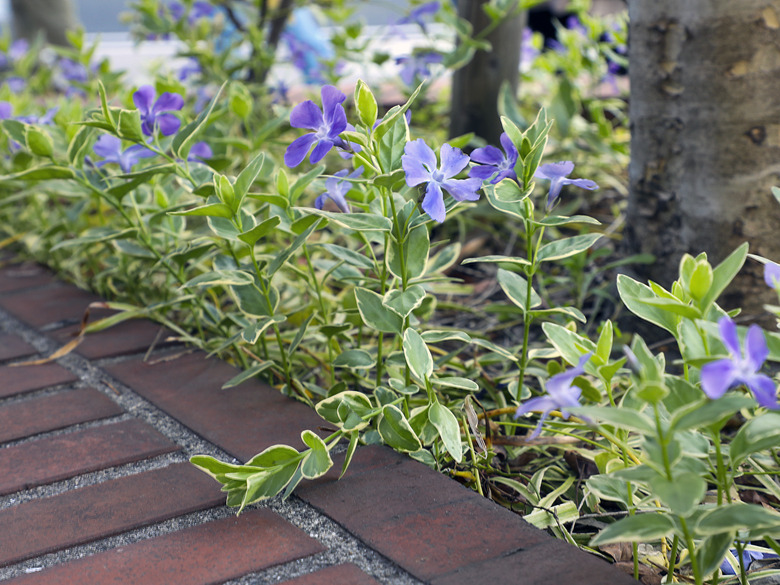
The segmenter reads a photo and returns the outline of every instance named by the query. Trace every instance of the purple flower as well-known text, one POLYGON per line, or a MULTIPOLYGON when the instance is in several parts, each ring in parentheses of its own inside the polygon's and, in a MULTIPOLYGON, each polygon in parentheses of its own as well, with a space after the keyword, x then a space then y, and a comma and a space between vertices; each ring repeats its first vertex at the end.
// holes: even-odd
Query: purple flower
POLYGON ((527 27, 526 26, 523 30, 521 45, 520 68, 524 70, 531 66, 536 57, 539 55, 539 51, 533 44, 533 30, 527 27))
POLYGON ((163 93, 155 102, 155 89, 149 85, 143 85, 133 95, 133 100, 141 115, 143 133, 151 137, 154 133, 155 128, 159 128, 164 137, 178 132, 181 122, 175 115, 166 112, 179 110, 185 105, 181 95, 167 92, 163 93))
POLYGON ((769 376, 758 373, 769 353, 762 331, 758 325, 751 325, 745 338, 744 351, 740 346, 736 326, 730 317, 724 316, 718 322, 720 337, 729 353, 729 358, 717 360, 704 365, 701 370, 701 383, 703 392, 711 399, 718 399, 730 388, 743 384, 750 389, 759 405, 772 409, 780 408, 777 402, 775 384, 769 376))
POLYGON ((65 79, 71 82, 85 83, 88 79, 88 71, 84 65, 67 58, 64 58, 59 61, 60 68, 65 79))
POLYGON ((424 16, 435 14, 439 10, 440 6, 439 1, 432 1, 421 5, 410 11, 408 15, 400 19, 396 23, 397 25, 406 24, 418 24, 424 33, 427 33, 426 23, 422 20, 424 16))
POLYGON ((510 178, 516 181, 517 177, 514 168, 518 158, 518 151, 506 133, 501 133, 500 140, 504 153, 496 147, 491 145, 476 149, 471 154, 471 160, 480 164, 470 169, 469 176, 478 178, 484 181, 488 179, 491 184, 495 184, 506 178, 510 178))
POLYGON ((24 116, 20 116, 15 119, 26 124, 43 125, 50 125, 54 122, 54 117, 58 111, 58 106, 53 108, 49 109, 46 113, 41 116, 32 115, 24 116))
POLYGON ((200 74, 202 70, 200 64, 197 59, 193 58, 189 58, 179 71, 177 76, 180 81, 186 81, 189 77, 200 74))
POLYGON ((572 386, 572 383, 577 376, 584 374, 584 365, 592 355, 588 353, 581 357, 576 367, 553 376, 548 380, 546 385, 547 395, 532 398, 519 406, 514 416, 515 420, 528 412, 543 412, 538 425, 528 438, 533 440, 540 434, 543 423, 553 410, 559 410, 566 420, 570 416, 566 409, 580 406, 580 398, 582 391, 579 387, 572 386))
POLYGON ((8 86, 11 92, 16 94, 22 92, 26 88, 27 82, 21 77, 15 76, 5 78, 5 82, 8 86))
POLYGON ((777 263, 771 262, 767 262, 764 266, 764 279, 767 285, 774 289, 780 288, 780 267, 777 263))
POLYGON ((563 162, 545 164, 538 167, 534 175, 535 178, 551 180, 546 207, 548 211, 552 208, 564 185, 574 185, 585 189, 592 190, 597 189, 598 185, 593 181, 585 179, 568 179, 567 176, 574 170, 574 163, 570 161, 561 161, 563 162))
POLYGON ((283 158, 287 167, 295 167, 303 161, 312 145, 315 144, 309 159, 310 163, 315 164, 321 160, 333 146, 347 147, 346 142, 338 136, 347 128, 346 113, 341 103, 347 98, 343 93, 333 86, 326 85, 321 88, 322 110, 311 100, 306 100, 293 108, 290 118, 290 126, 297 128, 305 128, 313 131, 297 138, 288 147, 283 158))
POLYGON ((195 1, 192 10, 188 17, 188 23, 192 24, 199 19, 204 18, 209 18, 215 13, 215 7, 208 2, 202 1, 195 1))
POLYGON ((0 120, 8 119, 12 118, 13 108, 12 104, 6 101, 0 101, 0 120))
MULTIPOLYGON (((773 553, 765 553, 758 551, 743 549, 742 556, 745 570, 748 570, 753 560, 761 560, 765 558, 774 558, 778 556, 773 553)), ((732 567, 728 560, 724 559, 720 566, 720 568, 724 575, 735 575, 737 574, 734 567, 732 567)), ((736 549, 731 549, 731 553, 736 557, 737 553, 736 549)))
POLYGON ((93 148, 94 152, 105 159, 97 163, 98 167, 111 163, 118 164, 124 173, 129 173, 134 165, 138 163, 140 159, 147 158, 155 156, 155 153, 142 145, 133 145, 123 151, 121 147, 121 140, 115 136, 109 135, 101 135, 96 142, 93 148))
POLYGON ((344 169, 335 173, 335 176, 326 179, 326 192, 317 197, 315 201, 315 207, 318 209, 323 209, 326 200, 329 199, 335 203, 342 212, 347 213, 351 211, 349 204, 346 200, 345 196, 351 187, 351 182, 343 179, 354 179, 363 174, 363 167, 361 166, 347 176, 348 170, 344 169))
POLYGON ((426 79, 431 77, 430 65, 442 63, 443 59, 442 55, 431 51, 426 52, 422 52, 407 56, 396 58, 396 64, 403 66, 400 73, 401 79, 406 86, 414 86, 418 84, 420 80, 426 79))
POLYGON ((187 160, 191 162, 205 162, 205 160, 213 157, 213 152, 209 145, 205 142, 201 141, 196 143, 191 147, 187 160))
POLYGON ((427 183, 426 193, 421 208, 433 219, 439 223, 444 221, 446 214, 442 188, 458 201, 475 201, 479 199, 479 195, 476 191, 481 187, 482 181, 476 178, 452 179, 467 166, 469 159, 462 151, 447 144, 443 144, 440 151, 441 165, 437 168, 437 159, 433 150, 421 139, 406 143, 402 157, 402 166, 406 176, 406 184, 411 187, 427 183))

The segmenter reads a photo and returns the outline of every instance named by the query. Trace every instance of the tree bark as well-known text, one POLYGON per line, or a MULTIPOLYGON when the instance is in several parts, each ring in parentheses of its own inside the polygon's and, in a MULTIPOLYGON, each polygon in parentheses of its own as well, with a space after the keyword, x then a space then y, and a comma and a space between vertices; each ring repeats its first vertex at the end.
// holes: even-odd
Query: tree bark
POLYGON ((66 31, 75 29, 78 23, 72 0, 11 0, 13 19, 12 29, 15 38, 25 38, 32 42, 38 34, 42 34, 49 43, 65 46, 70 44, 67 39, 66 31))
MULTIPOLYGON (((750 241, 751 251, 780 262, 780 206, 771 193, 771 186, 780 185, 780 3, 776 0, 629 0, 631 102, 630 106, 631 134, 630 192, 627 210, 626 243, 632 252, 654 253, 657 262, 640 268, 641 275, 668 287, 677 276, 680 257, 686 252, 695 255, 705 250, 714 266, 744 241, 750 241)), ((749 261, 722 303, 728 308, 743 306, 747 315, 761 316, 763 304, 777 299, 763 282, 761 265, 749 261)))
MULTIPOLYGON (((498 103, 499 91, 503 82, 507 81, 515 94, 518 90, 519 80, 519 66, 523 28, 525 23, 525 12, 502 23, 485 39, 492 44, 492 52, 477 51, 472 60, 465 66, 454 73, 452 83, 450 136, 457 136, 471 132, 484 139, 489 143, 498 145, 500 135, 503 131, 498 112, 498 103)), ((458 0, 458 15, 472 23, 475 34, 483 30, 490 21, 482 9, 487 0, 458 0)))

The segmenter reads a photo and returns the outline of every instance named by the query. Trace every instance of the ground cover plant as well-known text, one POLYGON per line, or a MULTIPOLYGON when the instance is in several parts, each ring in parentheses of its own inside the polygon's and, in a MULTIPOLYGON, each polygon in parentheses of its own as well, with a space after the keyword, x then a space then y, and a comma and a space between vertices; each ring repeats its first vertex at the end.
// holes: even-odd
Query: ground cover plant
MULTIPOLYGON (((222 484, 229 505, 241 509, 266 498, 290 495, 301 481, 321 476, 333 466, 333 450, 346 451, 342 474, 361 444, 386 443, 522 514, 526 520, 580 547, 621 562, 646 581, 745 582, 752 563, 780 554, 776 447, 780 438, 776 383, 766 362, 780 362, 780 334, 737 324, 738 309, 725 310, 717 301, 747 260, 766 263, 766 286, 780 290, 780 267, 765 258, 749 258, 747 242, 714 267, 704 254, 682 258, 678 279, 668 287, 609 272, 616 266, 644 258, 620 258, 609 244, 619 225, 622 166, 627 156, 625 102, 611 92, 616 67, 624 64, 624 20, 601 21, 587 15, 560 25, 558 44, 544 49, 538 36, 529 36, 524 72, 528 91, 518 97, 504 92, 499 107, 504 132, 498 145, 484 145, 470 135, 447 140, 435 123, 442 101, 422 79, 463 62, 480 43, 462 43, 437 59, 418 59, 412 75, 401 60, 402 81, 411 82, 401 103, 388 107, 375 87, 359 79, 346 94, 338 81, 338 54, 361 40, 356 28, 333 41, 333 59, 315 66, 291 52, 314 82, 310 98, 287 103, 281 90, 266 83, 285 32, 276 15, 251 4, 162 3, 144 0, 133 15, 139 37, 177 35, 185 40, 186 71, 160 73, 153 85, 130 87, 105 64, 93 65, 94 50, 76 33, 71 50, 4 42, 7 72, 0 94, 5 150, 1 187, 4 240, 108 298, 115 315, 87 325, 86 334, 138 316, 157 319, 186 341, 241 366, 224 390, 256 376, 315 409, 331 429, 304 431, 301 445, 270 445, 244 464, 195 455, 191 461, 222 484), (674 339, 665 352, 617 325, 615 317, 629 312, 674 339), (474 246, 483 223, 494 225, 497 237, 474 246)), ((417 6, 404 20, 424 26, 434 17, 471 36, 449 7, 431 3, 417 6)), ((497 22, 516 9, 491 3, 497 22)))

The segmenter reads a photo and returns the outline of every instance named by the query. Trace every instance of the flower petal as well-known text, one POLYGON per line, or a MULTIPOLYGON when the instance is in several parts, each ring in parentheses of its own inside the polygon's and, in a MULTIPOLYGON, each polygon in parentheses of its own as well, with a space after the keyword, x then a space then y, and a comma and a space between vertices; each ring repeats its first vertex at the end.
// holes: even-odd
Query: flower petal
POLYGON ((549 211, 553 206, 561 191, 563 184, 562 179, 558 177, 552 179, 548 193, 546 208, 549 211))
POLYGON ((431 149, 426 145, 422 139, 418 139, 414 141, 407 142, 404 148, 405 153, 402 157, 402 167, 406 176, 406 182, 408 186, 416 186, 432 180, 432 170, 436 168, 436 162, 435 155, 431 149), (425 165, 433 160, 433 166, 425 165))
POLYGON ((290 115, 290 125, 295 128, 304 128, 313 130, 317 130, 324 124, 322 112, 316 104, 310 100, 307 100, 294 107, 290 115))
POLYGON ((759 326, 754 324, 750 326, 746 336, 744 345, 745 357, 753 369, 754 372, 759 370, 768 356, 769 352, 764 336, 763 332, 759 326))
POLYGON ((324 85, 321 90, 321 94, 324 119, 331 122, 333 119, 334 113, 338 108, 338 106, 344 102, 346 98, 346 95, 332 85, 324 85))
POLYGON ((471 154, 471 160, 478 163, 488 165, 497 165, 504 161, 505 157, 503 153, 499 149, 491 145, 489 145, 484 147, 475 149, 471 154))
POLYGON ((150 85, 143 85, 133 95, 133 101, 139 111, 146 113, 150 112, 154 100, 155 92, 154 88, 150 85))
POLYGON ((598 189, 598 184, 591 180, 585 179, 564 179, 564 184, 569 184, 585 189, 589 190, 593 190, 598 189))
POLYGON ((331 138, 337 138, 348 126, 346 114, 344 108, 340 105, 338 105, 331 114, 329 118, 326 114, 326 121, 330 124, 330 129, 327 135, 331 138))
POLYGON ((777 390, 776 385, 770 377, 762 374, 757 374, 744 381, 751 390, 756 400, 760 406, 775 410, 780 408, 777 399, 777 390))
POLYGON ((730 317, 724 316, 719 320, 718 325, 721 339, 731 355, 735 357, 741 357, 741 350, 738 337, 736 325, 730 317))
POLYGON ((312 164, 316 164, 330 151, 333 146, 333 142, 324 139, 318 141, 315 146, 310 156, 309 161, 312 164))
POLYGON ((438 223, 442 223, 446 217, 446 212, 441 189, 437 183, 433 182, 429 182, 423 202, 421 207, 428 215, 438 223))
POLYGON ((513 167, 517 161, 518 157, 518 153, 517 149, 512 141, 506 132, 503 132, 500 137, 500 142, 506 154, 506 158, 508 161, 509 165, 513 167))
POLYGON ((176 133, 179 129, 181 125, 181 121, 173 114, 166 113, 156 116, 156 124, 163 136, 169 136, 176 133))
POLYGON ((780 288, 780 267, 777 263, 771 262, 767 262, 764 267, 764 279, 767 285, 772 288, 776 289, 780 288))
POLYGON ((181 110, 184 104, 184 101, 181 95, 169 92, 164 92, 156 101, 152 109, 152 113, 159 113, 167 111, 176 111, 181 110))
POLYGON ((574 170, 574 163, 570 161, 560 161, 562 162, 544 164, 538 167, 534 175, 536 178, 552 180, 556 178, 562 178, 567 176, 574 170))
POLYGON ((548 396, 538 396, 530 399, 520 405, 517 409, 513 417, 515 420, 521 416, 530 412, 546 412, 548 413, 553 410, 557 409, 558 405, 553 399, 548 396))
POLYGON ((437 160, 434 152, 421 138, 406 143, 404 150, 405 156, 416 159, 418 163, 426 167, 430 174, 437 169, 437 160))
POLYGON ((464 154, 461 150, 446 143, 442 145, 440 152, 441 164, 440 170, 446 180, 457 175, 468 165, 469 159, 468 155, 464 154))
POLYGON ((304 159, 316 137, 315 134, 307 133, 294 140, 287 148, 284 157, 284 161, 287 166, 291 168, 298 166, 304 159))
POLYGON ((93 149, 96 154, 104 158, 117 157, 121 151, 121 140, 114 136, 105 134, 100 136, 94 145, 93 149))
POLYGON ((470 178, 468 179, 450 179, 443 182, 441 186, 455 199, 459 201, 474 201, 478 200, 480 196, 476 191, 482 186, 482 180, 478 178, 470 178))
POLYGON ((483 181, 490 179, 497 174, 497 170, 495 166, 489 165, 477 165, 469 168, 469 177, 478 178, 483 181))
POLYGON ((701 384, 703 392, 711 399, 717 399, 724 395, 735 380, 737 369, 730 359, 722 359, 704 365, 701 370, 701 384))

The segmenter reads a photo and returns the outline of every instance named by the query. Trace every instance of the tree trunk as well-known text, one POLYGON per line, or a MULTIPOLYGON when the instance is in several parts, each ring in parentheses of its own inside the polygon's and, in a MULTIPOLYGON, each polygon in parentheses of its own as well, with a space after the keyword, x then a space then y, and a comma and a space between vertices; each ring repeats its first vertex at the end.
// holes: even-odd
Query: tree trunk
MULTIPOLYGON (((465 66, 454 73, 452 83, 450 136, 457 136, 471 132, 484 139, 489 143, 498 145, 502 128, 498 112, 498 100, 500 87, 505 80, 516 95, 519 82, 519 66, 523 28, 525 23, 525 12, 502 23, 485 39, 492 44, 492 52, 477 51, 472 60, 465 66)), ((472 23, 475 35, 491 22, 482 9, 487 0, 458 0, 458 15, 472 23)))
POLYGON ((78 25, 72 0, 11 0, 11 4, 13 16, 13 34, 15 38, 25 38, 32 42, 38 34, 42 34, 49 43, 66 46, 70 44, 67 39, 66 31, 75 29, 78 25))
MULTIPOLYGON (((676 277, 681 254, 706 251, 713 266, 743 242, 749 240, 752 252, 780 262, 780 206, 771 193, 771 187, 780 183, 780 3, 776 0, 629 0, 631 108, 631 135, 630 192, 627 211, 626 243, 632 252, 648 252, 656 255, 656 263, 638 268, 645 273, 638 275, 669 286, 676 277)), ((777 299, 763 282, 761 265, 749 261, 723 301, 726 308, 744 307, 746 316, 760 316, 763 304, 777 299)))

